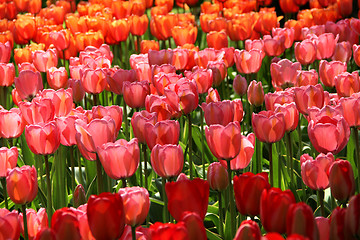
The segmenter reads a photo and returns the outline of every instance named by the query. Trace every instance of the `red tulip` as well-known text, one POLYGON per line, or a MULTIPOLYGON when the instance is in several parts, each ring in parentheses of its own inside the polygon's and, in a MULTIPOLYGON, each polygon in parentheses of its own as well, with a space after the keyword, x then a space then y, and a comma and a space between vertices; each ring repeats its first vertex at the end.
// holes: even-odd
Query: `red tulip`
POLYGON ((207 239, 206 232, 203 221, 196 212, 185 212, 182 217, 180 222, 184 222, 188 232, 189 240, 205 240, 207 239))
POLYGON ((346 209, 344 208, 336 207, 333 211, 330 218, 330 233, 331 239, 338 240, 346 239, 345 236, 345 219, 346 209))
POLYGON ((125 215, 125 223, 130 226, 135 227, 141 225, 145 220, 149 210, 150 206, 149 193, 145 188, 139 187, 127 187, 125 188, 120 188, 118 193, 120 194, 123 200, 124 209, 125 215))
POLYGON ((18 150, 16 147, 12 147, 9 149, 6 147, 1 147, 0 150, 0 177, 6 177, 7 175, 7 171, 16 167, 18 158, 18 150))
POLYGON ((74 206, 76 208, 80 206, 81 205, 86 204, 86 195, 85 190, 81 184, 79 184, 79 186, 78 184, 74 190, 73 194, 73 198, 74 206))
POLYGON ((238 51, 240 50, 235 50, 234 58, 236 65, 237 70, 241 73, 249 74, 250 73, 255 73, 259 71, 264 57, 263 52, 260 50, 255 49, 248 51, 244 50, 238 51))
MULTIPOLYGON (((284 240, 284 239, 281 235, 281 234, 274 232, 270 232, 272 233, 268 233, 261 238, 261 240, 284 240)), ((295 239, 298 240, 304 240, 302 239, 295 239)), ((294 238, 293 240, 295 240, 294 238)))
POLYGON ((261 81, 257 82, 254 80, 250 82, 250 83, 247 90, 248 100, 250 104, 256 106, 260 106, 263 104, 264 100, 264 93, 261 81))
POLYGON ((360 235, 360 224, 359 220, 360 210, 359 208, 360 204, 360 196, 359 194, 350 198, 349 204, 345 214, 345 222, 344 224, 348 230, 344 234, 350 238, 358 238, 360 235))
POLYGON ((41 50, 37 50, 33 52, 33 62, 36 68, 41 72, 46 72, 52 67, 56 67, 58 63, 58 58, 56 50, 54 49, 49 48, 49 49, 45 51, 41 50))
POLYGON ((8 111, 6 110, 0 110, 0 137, 8 139, 11 138, 18 138, 23 132, 25 125, 21 112, 18 108, 13 108, 8 111))
POLYGON ((38 191, 37 174, 36 170, 34 166, 31 167, 27 165, 20 167, 21 168, 16 167, 8 171, 6 179, 7 185, 7 191, 10 198, 14 203, 19 204, 25 204, 33 201, 36 196, 38 191))
POLYGON ((131 83, 127 81, 123 83, 123 91, 122 89, 124 99, 127 105, 132 108, 140 108, 145 107, 145 100, 146 96, 150 94, 150 90, 149 83, 148 81, 134 82, 131 83))
POLYGON ((306 65, 310 64, 314 62, 316 58, 316 45, 310 39, 306 39, 300 42, 296 42, 294 46, 295 57, 297 61, 301 63, 302 65, 306 65))
POLYGON ((54 67, 52 67, 48 69, 46 73, 47 73, 47 81, 52 89, 57 90, 61 88, 63 88, 67 86, 68 76, 66 69, 63 67, 58 68, 54 67))
POLYGON ((242 222, 238 229, 234 238, 234 240, 240 240, 244 239, 253 240, 260 240, 261 234, 260 228, 257 223, 251 220, 246 220, 242 222))
POLYGON ((207 142, 212 153, 216 158, 228 160, 235 158, 239 154, 241 146, 241 135, 240 124, 237 122, 231 122, 225 126, 220 125, 216 124, 210 126, 205 129, 205 134, 207 142))
POLYGON ((353 170, 351 165, 348 161, 344 160, 336 160, 331 166, 329 170, 329 186, 330 184, 331 193, 338 201, 342 202, 346 202, 350 197, 354 195, 355 191, 355 183, 353 170))
POLYGON ((12 85, 14 83, 15 75, 15 68, 13 63, 0 63, 0 78, 1 78, 0 82, 0 86, 4 86, 8 87, 12 85))
POLYGON ((359 75, 357 71, 355 71, 351 73, 347 72, 341 73, 336 76, 334 80, 335 84, 336 91, 339 97, 350 97, 352 94, 360 91, 360 88, 359 75))
POLYGON ((184 222, 178 222, 177 224, 171 223, 164 223, 156 222, 150 226, 151 238, 153 240, 170 240, 175 238, 175 236, 177 240, 188 240, 189 238, 187 229, 184 222))
POLYGON ((242 102, 239 100, 235 100, 231 101, 227 100, 223 100, 225 101, 211 102, 209 104, 205 103, 202 103, 201 107, 204 112, 205 121, 207 125, 218 124, 225 126, 231 122, 232 122, 236 121, 241 122, 243 115, 243 109, 242 102))
POLYGON ((271 63, 270 68, 272 81, 272 85, 276 88, 280 88, 285 89, 285 88, 294 86, 296 83, 297 70, 301 70, 301 64, 298 62, 294 62, 294 63, 287 59, 283 59, 276 63, 271 63))
MULTIPOLYGON (((27 222, 27 226, 29 239, 34 239, 38 232, 39 232, 44 228, 48 226, 48 217, 45 208, 40 208, 37 213, 34 209, 26 209, 27 222)), ((22 235, 24 236, 24 234, 23 213, 19 213, 19 221, 22 235)))
POLYGON ((284 114, 282 113, 275 113, 272 111, 261 111, 261 112, 257 114, 253 113, 252 118, 252 126, 256 137, 262 142, 272 143, 277 142, 281 140, 285 133, 285 123, 284 114))
POLYGON ((325 98, 324 94, 324 90, 320 84, 316 84, 318 85, 312 86, 312 85, 300 87, 294 89, 294 99, 297 107, 300 113, 307 115, 308 113, 308 109, 315 106, 321 109, 324 105, 325 98))
POLYGON ((123 112, 122 108, 116 105, 108 106, 103 107, 105 106, 97 105, 99 106, 93 106, 92 110, 93 118, 94 119, 100 119, 106 116, 107 116, 113 119, 115 123, 115 134, 116 134, 120 131, 122 123, 123 117, 123 112))
POLYGON ((295 202, 295 198, 293 194, 290 190, 281 191, 280 189, 276 188, 272 188, 264 190, 261 196, 260 205, 260 218, 264 228, 268 232, 272 232, 285 233, 286 229, 286 215, 291 204, 295 202))
POLYGON ((129 177, 133 175, 137 169, 139 165, 140 159, 140 150, 138 146, 137 138, 135 138, 128 142, 124 139, 120 139, 113 143, 113 142, 105 143, 97 148, 97 153, 107 175, 113 179, 121 179, 129 177))
POLYGON ((288 236, 292 234, 300 234, 300 235, 308 237, 310 239, 317 239, 319 238, 319 234, 315 220, 313 214, 313 212, 310 206, 305 203, 301 202, 297 203, 291 204, 287 212, 286 221, 286 231, 288 236))
POLYGON ((166 182, 165 188, 166 194, 168 198, 168 209, 170 213, 175 219, 176 221, 180 221, 181 217, 184 213, 188 211, 197 213, 201 219, 204 219, 207 211, 208 206, 209 194, 209 185, 207 181, 197 178, 193 180, 184 179, 186 180, 179 180, 176 182, 166 182))
POLYGON ((317 227, 319 231, 319 240, 328 240, 330 236, 330 220, 329 218, 321 217, 316 217, 315 219, 317 226, 317 227))
POLYGON ((43 89, 43 85, 41 77, 41 75, 39 72, 35 72, 31 70, 24 70, 19 73, 18 77, 14 79, 15 87, 19 95, 19 96, 22 100, 27 99, 32 99, 39 91, 43 89))
POLYGON ((142 111, 134 113, 131 120, 131 123, 135 137, 138 139, 139 143, 144 143, 146 142, 145 137, 145 126, 146 122, 148 122, 154 125, 155 125, 157 119, 156 117, 156 113, 150 113, 145 110, 142 111))
POLYGON ((310 121, 308 127, 308 132, 309 138, 311 142, 317 151, 321 153, 326 153, 330 152, 336 154, 342 150, 346 145, 349 139, 350 135, 350 130, 349 126, 346 121, 342 116, 328 117, 330 116, 323 116, 316 119, 310 121))
POLYGON ((50 228, 49 228, 45 227, 47 228, 42 228, 37 234, 34 239, 35 240, 56 240, 56 235, 54 231, 50 228))
POLYGON ((173 145, 169 144, 161 145, 157 144, 152 148, 151 155, 151 164, 155 173, 161 177, 166 178, 178 176, 181 172, 183 168, 184 159, 183 152, 182 148, 178 145, 173 145))
POLYGON ((229 183, 228 180, 228 173, 225 167, 222 166, 220 162, 214 162, 209 165, 207 173, 207 179, 209 183, 210 188, 217 191, 223 191, 227 188, 229 183))
POLYGON ((320 79, 323 84, 328 87, 334 87, 335 85, 335 77, 341 73, 346 72, 347 66, 347 64, 339 61, 334 61, 328 62, 325 60, 321 60, 319 65, 319 69, 320 79))
POLYGON ((360 66, 360 45, 358 45, 354 44, 352 48, 353 52, 353 57, 355 62, 357 66, 360 66))
POLYGON ((91 195, 88 201, 87 208, 87 215, 90 229, 92 234, 95 238, 99 240, 112 239, 118 239, 122 235, 125 225, 125 216, 122 197, 121 199, 120 194, 104 193, 99 194, 101 195, 91 195))
POLYGON ((5 208, 1 208, 3 209, 0 209, 0 238, 3 239, 9 239, 13 240, 20 239, 20 226, 18 218, 18 214, 16 210, 11 212, 5 208))
POLYGON ((20 102, 19 105, 22 115, 23 118, 27 124, 31 124, 46 123, 53 120, 55 115, 55 108, 53 104, 51 99, 47 98, 43 98, 37 97, 30 102, 20 102))
POLYGON ((261 195, 264 189, 270 189, 270 185, 268 179, 268 173, 263 173, 255 174, 248 172, 239 176, 235 176, 233 180, 234 182, 234 186, 235 200, 238 211, 242 214, 245 215, 255 216, 260 214, 260 203, 261 195))
POLYGON ((54 232, 55 236, 56 234, 56 239, 63 239, 80 240, 81 238, 79 227, 79 223, 76 210, 75 210, 71 208, 63 207, 65 208, 59 209, 53 214, 51 221, 51 227, 54 232))
POLYGON ((150 150, 157 144, 163 145, 168 144, 178 144, 180 132, 180 126, 178 121, 172 120, 163 120, 165 121, 161 121, 157 122, 154 126, 153 124, 149 122, 145 123, 145 131, 146 135, 145 136, 146 142, 150 150))
POLYGON ((329 187, 329 169, 331 165, 334 161, 334 156, 330 153, 325 154, 321 153, 314 159, 307 154, 303 154, 300 158, 301 164, 301 174, 303 182, 309 187, 314 190, 323 190, 329 187))
POLYGON ((47 123, 40 123, 26 126, 25 131, 25 135, 26 141, 31 151, 35 154, 39 154, 44 155, 53 154, 58 148, 60 144, 60 132, 57 126, 55 120, 47 123))

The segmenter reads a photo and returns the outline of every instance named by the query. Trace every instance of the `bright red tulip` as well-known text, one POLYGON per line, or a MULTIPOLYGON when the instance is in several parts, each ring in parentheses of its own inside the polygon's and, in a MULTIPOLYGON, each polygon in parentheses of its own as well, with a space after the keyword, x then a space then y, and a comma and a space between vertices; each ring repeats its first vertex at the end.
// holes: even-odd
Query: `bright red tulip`
POLYGON ((345 214, 345 222, 344 224, 348 230, 344 234, 350 238, 358 238, 360 235, 360 224, 359 220, 360 210, 359 208, 360 204, 360 196, 359 194, 350 198, 349 204, 345 214))
POLYGON ((113 179, 123 179, 132 176, 138 168, 140 160, 140 150, 138 146, 137 138, 135 138, 128 142, 124 139, 120 139, 113 143, 113 142, 105 143, 97 148, 97 153, 107 175, 113 179))
POLYGON ((209 194, 209 185, 207 181, 197 178, 193 180, 186 179, 184 180, 179 180, 175 182, 166 182, 165 189, 168 200, 168 209, 170 213, 175 219, 176 221, 180 221, 183 214, 188 211, 197 213, 201 219, 204 219, 207 211, 208 206, 209 194))
POLYGON ((123 83, 123 91, 122 89, 124 99, 127 105, 132 108, 140 108, 145 107, 145 100, 146 96, 150 94, 150 90, 149 83, 148 81, 134 82, 131 83, 127 81, 123 83))
POLYGON ((336 76, 334 80, 335 84, 336 91, 339 97, 349 97, 354 93, 356 93, 360 91, 360 87, 359 74, 357 71, 355 71, 351 73, 347 72, 341 73, 336 76))
POLYGON ((302 64, 302 65, 306 65, 310 64, 314 62, 316 58, 316 45, 310 39, 306 39, 300 42, 296 42, 295 45, 294 49, 295 55, 296 60, 302 64))
POLYGON ((330 233, 331 239, 338 240, 346 239, 345 236, 345 219, 346 209, 344 208, 336 207, 333 211, 330 218, 330 233))
POLYGON ((349 139, 350 135, 350 130, 349 126, 346 121, 342 116, 328 117, 330 116, 323 116, 319 118, 310 121, 308 127, 308 132, 309 138, 311 142, 317 151, 321 153, 326 153, 330 152, 336 154, 342 150, 346 145, 349 139))
POLYGON ((134 113, 131 120, 131 123, 135 137, 138 139, 139 143, 145 143, 146 141, 145 134, 145 123, 148 122, 154 125, 155 125, 156 121, 157 121, 156 114, 157 113, 150 113, 145 110, 142 111, 134 113))
POLYGON ((7 175, 7 171, 16 167, 18 158, 18 150, 16 147, 12 147, 9 149, 6 147, 1 147, 0 150, 0 177, 6 177, 7 175))
POLYGON ((173 223, 164 223, 156 222, 150 226, 151 238, 153 240, 169 240, 173 239, 176 235, 176 240, 188 240, 189 238, 187 229, 184 222, 179 222, 175 224, 173 223))
POLYGON ((39 154, 44 155, 53 154, 58 148, 60 144, 60 132, 57 126, 55 120, 47 123, 43 123, 33 124, 26 126, 25 131, 25 137, 30 150, 35 154, 39 154))
POLYGON ((263 104, 264 100, 264 93, 261 81, 257 82, 254 80, 252 81, 251 81, 247 90, 248 99, 249 103, 255 106, 260 106, 263 104))
POLYGON ((67 85, 68 79, 68 75, 66 69, 63 67, 58 68, 54 67, 52 67, 48 69, 46 73, 47 73, 47 81, 52 89, 57 90, 61 88, 65 88, 67 85))
POLYGON ((8 111, 6 110, 0 110, 0 137, 8 139, 11 138, 18 138, 23 132, 25 125, 21 112, 18 108, 13 108, 8 111))
MULTIPOLYGON (((29 239, 34 239, 38 232, 39 232, 44 228, 48 226, 48 217, 45 208, 40 208, 37 212, 33 209, 26 209, 27 222, 28 232, 29 239)), ((23 217, 23 213, 19 213, 19 219, 21 230, 22 235, 24 236, 24 228, 23 217)))
POLYGON ((351 164, 346 160, 339 160, 337 159, 331 166, 329 170, 329 183, 331 191, 331 193, 338 201, 342 202, 346 202, 350 197, 354 195, 355 191, 355 183, 353 170, 351 164))
POLYGON ((318 84, 314 86, 311 85, 300 87, 294 89, 294 99, 297 107, 300 113, 307 115, 308 113, 308 109, 315 106, 321 109, 324 105, 325 98, 324 94, 324 90, 320 84, 318 84))
POLYGON ((38 191, 37 174, 36 170, 34 166, 31 167, 27 165, 20 167, 21 168, 16 167, 8 171, 6 179, 7 185, 7 191, 10 198, 14 203, 23 205, 24 204, 32 202, 36 196, 38 191))
POLYGON ((243 109, 242 102, 239 100, 235 100, 231 101, 227 100, 223 100, 225 101, 211 102, 209 104, 205 103, 202 103, 201 107, 204 112, 205 121, 207 125, 218 124, 225 126, 231 122, 241 122, 243 115, 243 109))
POLYGON ((122 234, 124 230, 125 224, 125 214, 124 210, 123 201, 120 194, 104 193, 99 194, 101 195, 91 195, 88 201, 87 208, 87 215, 90 229, 92 234, 96 239, 101 240, 106 240, 104 239, 113 240, 118 239, 122 234))
POLYGON ((217 158, 226 160, 230 160, 234 158, 239 154, 241 146, 241 131, 239 122, 231 122, 225 126, 220 125, 216 124, 210 126, 205 129, 205 134, 208 145, 213 155, 217 158))
POLYGON ((253 240, 260 240, 261 234, 260 228, 257 223, 251 220, 246 220, 242 222, 238 229, 234 238, 234 240, 240 240, 244 239, 253 240))
POLYGON ((168 144, 178 144, 180 132, 180 126, 178 121, 172 120, 162 120, 164 121, 160 121, 155 124, 149 123, 150 122, 145 123, 145 136, 146 142, 150 150, 157 144, 163 145, 168 144))
POLYGON ((209 183, 210 188, 217 191, 223 191, 227 188, 229 183, 228 180, 228 173, 225 167, 219 162, 214 162, 209 165, 207 173, 207 179, 209 183))
POLYGON ((3 209, 0 209, 0 238, 3 239, 9 239, 13 240, 20 239, 20 226, 18 218, 18 214, 16 210, 11 212, 5 208, 1 208, 3 209))
POLYGON ((310 239, 317 239, 319 238, 319 234, 315 220, 313 214, 313 212, 310 206, 305 203, 301 202, 297 203, 291 204, 287 212, 286 221, 286 231, 288 236, 292 234, 299 234, 303 236, 307 237, 310 239))
POLYGON ((281 191, 280 189, 276 188, 272 188, 264 190, 261 196, 260 205, 260 218, 264 228, 268 232, 272 232, 285 233, 286 229, 286 215, 291 204, 296 203, 295 198, 293 194, 290 190, 281 191))
POLYGON ((15 87, 19 95, 19 96, 22 100, 27 99, 32 99, 37 93, 43 89, 43 85, 41 77, 41 75, 39 72, 35 72, 31 70, 24 70, 19 73, 18 77, 14 79, 15 87))
POLYGON ((233 177, 234 186, 235 200, 237 208, 240 213, 244 215, 256 216, 260 214, 260 203, 261 195, 264 189, 270 189, 270 185, 268 179, 268 173, 263 173, 255 174, 248 172, 238 176, 233 177))
POLYGON ((243 50, 240 51, 235 49, 234 58, 237 70, 241 73, 249 74, 250 73, 255 73, 259 71, 264 57, 263 52, 260 50, 254 49, 249 51, 243 50))
POLYGON ((183 168, 184 159, 183 152, 182 148, 178 145, 173 145, 169 144, 161 145, 157 144, 152 148, 151 155, 151 164, 155 172, 161 177, 165 178, 174 177, 178 176, 181 172, 183 168))
POLYGON ((120 188, 118 192, 121 196, 123 200, 124 209, 125 215, 125 223, 130 226, 135 227, 141 225, 145 220, 149 210, 150 206, 150 202, 149 195, 148 191, 144 188, 140 187, 127 187, 125 188, 120 188))
POLYGON ((341 73, 346 72, 347 66, 347 64, 342 62, 338 61, 327 62, 326 60, 322 60, 320 61, 319 70, 320 80, 325 86, 330 87, 334 87, 335 85, 335 77, 341 73))
POLYGON ((56 50, 54 49, 49 48, 49 49, 45 51, 41 50, 37 50, 33 52, 33 62, 37 70, 41 72, 46 72, 52 67, 56 67, 58 63, 58 58, 56 50))
POLYGON ((12 85, 14 83, 15 75, 15 68, 13 64, 14 63, 0 63, 0 86, 4 86, 8 87, 12 85))
POLYGON ((325 154, 321 153, 314 159, 307 154, 303 154, 300 158, 301 164, 301 174, 303 182, 309 187, 314 190, 323 190, 329 187, 329 169, 332 163, 335 161, 332 153, 325 154))
POLYGON ((285 121, 284 114, 282 113, 275 113, 272 111, 261 111, 261 112, 257 114, 253 113, 252 118, 252 126, 256 137, 262 142, 272 143, 277 142, 281 140, 285 133, 285 121))
POLYGON ((297 70, 301 70, 301 64, 298 62, 294 62, 294 63, 287 59, 283 59, 276 63, 271 63, 270 68, 272 81, 272 85, 276 88, 280 88, 285 89, 285 88, 294 86, 296 83, 297 70))
POLYGON ((75 209, 65 207, 61 209, 58 209, 53 215, 51 221, 51 228, 56 236, 56 239, 63 239, 80 240, 81 238, 79 227, 78 215, 75 209))

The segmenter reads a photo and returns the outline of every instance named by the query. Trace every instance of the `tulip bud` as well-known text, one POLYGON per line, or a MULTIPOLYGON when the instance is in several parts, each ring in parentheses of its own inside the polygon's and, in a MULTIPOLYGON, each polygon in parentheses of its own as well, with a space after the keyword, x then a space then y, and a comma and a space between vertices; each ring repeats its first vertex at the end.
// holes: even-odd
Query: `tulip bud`
POLYGON ((222 166, 220 162, 214 162, 209 165, 207 173, 207 179, 211 188, 214 190, 218 191, 222 191, 226 189, 228 185, 228 173, 226 169, 222 166))
POLYGON ((263 104, 264 100, 264 93, 263 89, 262 84, 261 82, 257 82, 255 80, 251 81, 247 90, 249 104, 256 106, 260 106, 263 104))
POLYGON ((233 88, 236 94, 240 95, 241 96, 245 95, 247 91, 247 87, 248 87, 246 78, 242 76, 240 74, 236 76, 233 81, 233 88))
POLYGON ((236 234, 234 238, 234 240, 240 240, 244 239, 253 240, 259 240, 261 236, 261 232, 259 227, 257 223, 251 220, 246 220, 244 221, 243 221, 238 229, 236 234))
POLYGON ((349 161, 343 160, 336 160, 331 166, 329 172, 330 172, 329 177, 329 183, 331 191, 331 194, 339 201, 343 203, 347 201, 355 192, 355 183, 353 170, 351 165, 349 161))
POLYGON ((82 185, 80 184, 75 188, 73 196, 74 207, 76 208, 80 206, 81 205, 85 204, 87 202, 86 199, 86 194, 84 189, 82 185))

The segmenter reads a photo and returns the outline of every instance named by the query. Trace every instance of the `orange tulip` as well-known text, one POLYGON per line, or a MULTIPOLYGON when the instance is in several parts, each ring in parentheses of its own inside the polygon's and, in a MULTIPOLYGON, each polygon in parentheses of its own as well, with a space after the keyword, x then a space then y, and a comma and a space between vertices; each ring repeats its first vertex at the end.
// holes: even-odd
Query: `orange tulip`
POLYGON ((19 34, 20 37, 26 41, 28 41, 32 39, 35 35, 36 29, 35 18, 29 15, 18 15, 18 17, 16 21, 15 20, 15 25, 16 33, 19 34))
POLYGON ((299 10, 299 6, 293 2, 295 1, 293 0, 280 0, 279 3, 282 10, 285 14, 288 13, 297 13, 299 10))
POLYGON ((129 17, 130 31, 132 35, 141 36, 141 35, 145 34, 146 31, 148 26, 149 21, 146 14, 145 14, 141 16, 133 15, 129 17))
POLYGON ((172 35, 177 46, 182 46, 186 44, 194 44, 196 40, 197 36, 197 27, 191 24, 187 24, 186 26, 176 26, 170 31, 172 31, 172 35))
POLYGON ((210 20, 215 20, 217 18, 218 14, 216 13, 211 14, 201 13, 200 16, 200 24, 203 31, 203 32, 207 33, 210 32, 210 28, 209 23, 210 20))
POLYGON ((82 32, 84 33, 88 31, 85 18, 77 16, 78 15, 72 14, 68 14, 70 15, 67 15, 65 20, 66 26, 66 27, 70 29, 71 33, 74 34, 78 32, 82 32))
POLYGON ((227 35, 225 31, 216 32, 214 31, 209 32, 206 36, 208 47, 213 48, 219 50, 222 48, 224 48, 228 47, 228 40, 227 35))
POLYGON ((111 6, 112 12, 113 12, 116 19, 120 19, 128 17, 131 15, 131 8, 132 2, 130 1, 112 1, 112 5, 111 6))
POLYGON ((228 20, 227 25, 227 31, 229 36, 232 41, 243 41, 250 38, 253 30, 253 21, 244 14, 243 15, 244 17, 228 20))
POLYGON ((126 41, 129 35, 130 27, 126 19, 119 19, 117 20, 113 20, 113 21, 109 23, 109 31, 114 40, 118 42, 126 41))
POLYGON ((177 19, 175 14, 171 13, 163 16, 154 16, 154 20, 155 26, 158 32, 162 39, 158 39, 160 40, 164 40, 169 38, 170 36, 171 38, 171 30, 173 27, 177 25, 177 19))
POLYGON ((153 50, 159 51, 159 43, 157 41, 153 40, 142 40, 140 46, 140 53, 143 54, 144 54, 148 53, 150 49, 153 50))

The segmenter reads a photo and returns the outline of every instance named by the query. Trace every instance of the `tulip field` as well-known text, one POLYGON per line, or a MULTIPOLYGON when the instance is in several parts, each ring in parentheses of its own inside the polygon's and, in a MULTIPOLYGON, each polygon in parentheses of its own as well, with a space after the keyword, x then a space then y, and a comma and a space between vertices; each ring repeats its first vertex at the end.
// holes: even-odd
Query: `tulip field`
POLYGON ((0 0, 0 240, 22 239, 27 240, 110 240, 114 239, 169 240, 233 239, 240 240, 360 240, 360 81, 359 77, 360 57, 360 0, 174 0, 58 0, 0 0))

